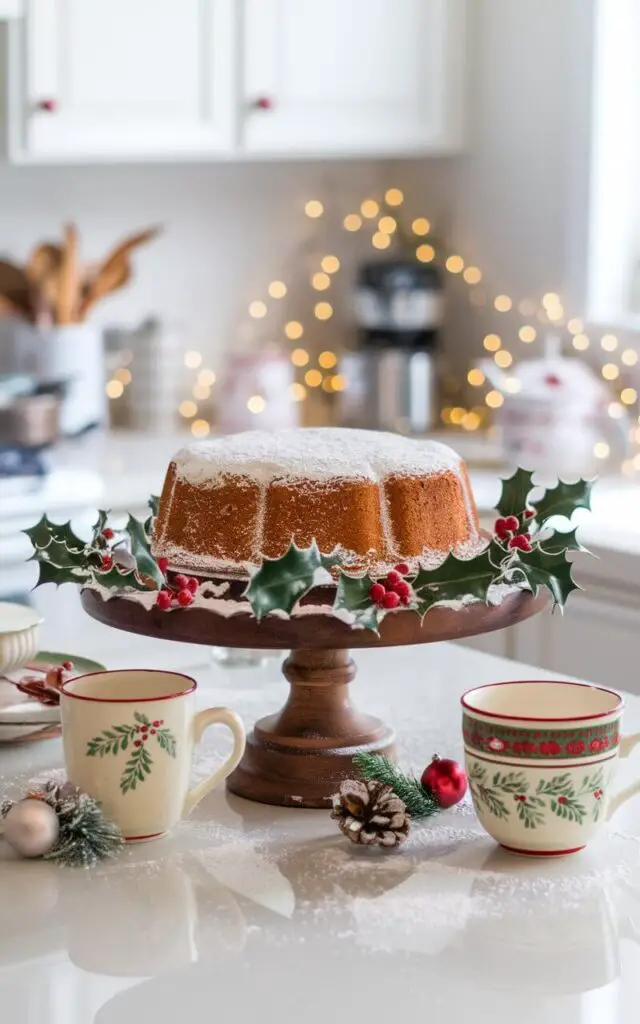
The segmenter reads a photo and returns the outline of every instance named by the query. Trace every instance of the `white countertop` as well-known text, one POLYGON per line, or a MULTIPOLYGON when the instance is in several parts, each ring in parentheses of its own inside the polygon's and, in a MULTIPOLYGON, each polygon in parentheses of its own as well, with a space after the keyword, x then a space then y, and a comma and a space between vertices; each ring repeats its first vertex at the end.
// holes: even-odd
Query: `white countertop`
MULTIPOLYGON (((553 862, 530 861, 505 854, 482 832, 468 803, 415 828, 404 850, 394 854, 351 847, 324 811, 277 809, 228 796, 222 789, 211 796, 167 839, 125 850, 118 860, 88 872, 17 860, 0 842, 0 1021, 4 1024, 164 1024, 218 1020, 234 1024, 263 1020, 269 1024, 344 1024, 372 1020, 390 1023, 418 1020, 468 1024, 636 1024, 640 1002, 640 843, 640 799, 618 813, 607 833, 582 855, 553 862)), ((355 697, 362 706, 387 718, 398 730, 402 763, 420 770, 434 753, 461 756, 458 697, 470 685, 512 678, 544 678, 549 674, 449 644, 358 652, 355 697)), ((193 671, 201 685, 201 701, 235 707, 248 723, 281 704, 285 691, 275 660, 256 670, 213 670, 208 649, 172 644, 115 632, 83 616, 71 587, 56 593, 47 588, 37 598, 47 616, 41 646, 90 654, 112 666, 167 665, 193 671)), ((0 790, 14 793, 18 782, 61 765, 61 742, 0 747, 0 790)), ((197 757, 195 773, 202 776, 222 749, 222 736, 209 735, 197 757)), ((626 729, 640 728, 640 698, 629 697, 626 729)), ((620 772, 621 786, 634 775, 633 763, 620 772)))

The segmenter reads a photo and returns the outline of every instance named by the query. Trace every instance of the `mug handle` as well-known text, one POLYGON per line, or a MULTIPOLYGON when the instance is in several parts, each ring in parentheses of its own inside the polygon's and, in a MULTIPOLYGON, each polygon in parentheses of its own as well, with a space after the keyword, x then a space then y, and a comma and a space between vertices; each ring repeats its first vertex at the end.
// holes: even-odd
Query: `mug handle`
MULTIPOLYGON (((630 785, 611 799, 607 815, 607 820, 609 820, 621 806, 640 791, 640 779, 630 785)), ((621 738, 619 755, 621 759, 625 759, 630 755, 637 744, 640 743, 640 732, 621 738)))
POLYGON ((234 748, 229 758, 208 777, 187 793, 183 807, 183 816, 187 817, 199 802, 233 771, 242 758, 246 744, 246 735, 242 721, 238 715, 228 708, 220 707, 203 710, 194 717, 194 745, 198 743, 207 727, 213 724, 220 723, 226 725, 232 732, 234 739, 234 748))

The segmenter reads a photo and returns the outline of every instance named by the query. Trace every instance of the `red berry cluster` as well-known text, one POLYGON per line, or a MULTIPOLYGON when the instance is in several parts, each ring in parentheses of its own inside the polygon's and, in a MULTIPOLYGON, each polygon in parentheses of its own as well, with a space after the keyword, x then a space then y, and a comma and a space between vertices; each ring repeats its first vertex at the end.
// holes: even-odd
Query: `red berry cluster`
POLYGON ((163 610, 168 610, 173 606, 187 607, 192 604, 194 597, 199 587, 198 579, 177 573, 170 582, 167 578, 168 560, 162 557, 157 560, 158 567, 165 578, 165 584, 157 595, 156 606, 163 610))
POLYGON ((494 526, 494 531, 497 538, 501 541, 507 543, 508 548, 525 552, 530 552, 532 549, 531 541, 527 533, 518 533, 524 526, 524 522, 531 519, 535 516, 535 509, 525 509, 522 515, 523 521, 523 526, 522 528, 518 516, 512 515, 496 519, 494 526))
POLYGON ((138 725, 136 728, 137 733, 140 734, 140 738, 134 741, 134 746, 139 747, 151 736, 156 735, 158 728, 164 724, 164 720, 154 720, 151 724, 151 726, 145 725, 138 725))
POLYGON ((394 570, 390 571, 385 578, 372 584, 369 593, 372 602, 382 609, 391 610, 403 605, 408 605, 412 599, 413 593, 411 586, 403 577, 409 574, 411 568, 405 563, 399 563, 394 570))

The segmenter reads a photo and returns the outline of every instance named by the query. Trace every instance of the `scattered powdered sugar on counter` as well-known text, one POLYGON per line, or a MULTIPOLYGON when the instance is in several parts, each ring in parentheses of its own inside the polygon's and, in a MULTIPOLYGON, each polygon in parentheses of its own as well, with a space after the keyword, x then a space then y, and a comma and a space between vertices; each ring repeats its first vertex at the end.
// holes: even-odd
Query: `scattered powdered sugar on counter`
POLYGON ((269 432, 253 431, 226 436, 190 445, 180 450, 173 458, 178 478, 197 484, 213 484, 219 478, 226 475, 242 476, 256 483, 265 484, 278 480, 303 480, 317 482, 338 479, 364 479, 379 481, 389 476, 434 474, 460 468, 461 460, 454 450, 439 442, 413 439, 390 433, 336 428, 309 428, 269 432))

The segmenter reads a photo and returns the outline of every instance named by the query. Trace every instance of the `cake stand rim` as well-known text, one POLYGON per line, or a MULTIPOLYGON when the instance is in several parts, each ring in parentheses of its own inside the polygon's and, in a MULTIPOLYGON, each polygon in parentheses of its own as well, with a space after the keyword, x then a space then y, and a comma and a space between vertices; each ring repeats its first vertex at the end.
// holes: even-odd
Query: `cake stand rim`
POLYGON ((159 639, 213 646, 270 650, 313 649, 355 649, 378 648, 451 641, 498 631, 531 618, 547 607, 548 599, 544 592, 534 595, 526 589, 507 595, 499 605, 487 605, 479 601, 458 609, 436 606, 429 611, 421 624, 417 615, 402 611, 388 615, 381 625, 380 636, 365 628, 356 629, 334 616, 325 613, 286 618, 268 616, 259 623, 251 614, 223 616, 207 608, 193 608, 164 611, 154 607, 147 609, 141 603, 117 595, 106 599, 96 591, 86 588, 81 591, 81 603, 84 611, 91 617, 114 628, 159 639))

